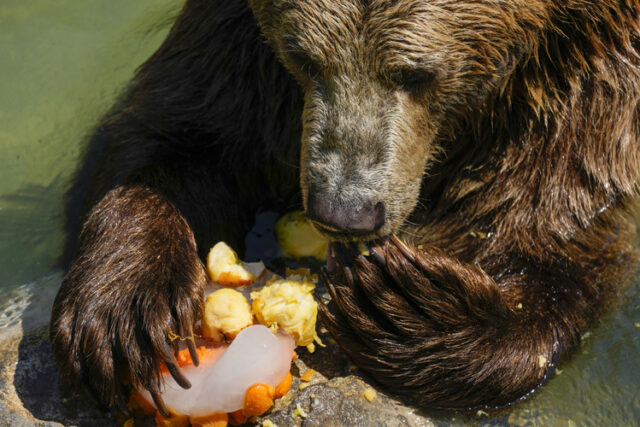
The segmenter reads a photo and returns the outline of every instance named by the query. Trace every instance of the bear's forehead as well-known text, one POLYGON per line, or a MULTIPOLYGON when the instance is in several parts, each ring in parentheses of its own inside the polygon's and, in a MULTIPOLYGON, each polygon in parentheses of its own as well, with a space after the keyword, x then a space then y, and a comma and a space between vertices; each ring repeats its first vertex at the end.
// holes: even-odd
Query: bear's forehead
POLYGON ((529 29, 541 27, 548 5, 538 0, 373 0, 369 1, 347 0, 250 0, 263 32, 282 57, 292 53, 302 54, 318 67, 334 74, 389 76, 402 69, 418 70, 459 79, 491 78, 507 68, 517 53, 536 46, 536 32, 529 29))
POLYGON ((361 55, 375 62, 393 66, 396 62, 430 65, 441 63, 444 59, 437 56, 458 55, 472 55, 486 44, 497 46, 514 42, 512 36, 526 19, 538 15, 542 11, 532 12, 539 2, 515 0, 510 2, 479 0, 398 0, 346 1, 324 0, 280 0, 277 6, 271 4, 269 16, 271 26, 287 44, 284 48, 301 50, 320 59, 342 61, 356 54, 361 55))
MULTIPOLYGON (((433 51, 444 42, 446 22, 442 21, 438 24, 431 24, 433 16, 439 14, 439 9, 427 2, 407 1, 374 1, 370 2, 350 1, 309 0, 305 1, 284 0, 285 7, 280 8, 279 26, 285 49, 302 50, 320 62, 340 62, 348 57, 359 56, 370 61, 391 66, 409 62, 420 63, 428 53, 433 51)), ((454 40, 447 40, 451 45, 454 40)))

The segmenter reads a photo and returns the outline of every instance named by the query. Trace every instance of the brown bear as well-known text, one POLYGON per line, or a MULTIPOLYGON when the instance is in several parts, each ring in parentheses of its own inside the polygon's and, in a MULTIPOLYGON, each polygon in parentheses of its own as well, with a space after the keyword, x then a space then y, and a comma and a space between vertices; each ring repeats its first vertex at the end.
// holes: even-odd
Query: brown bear
POLYGON ((168 331, 189 335, 200 312, 205 273, 200 256, 214 241, 225 240, 238 249, 258 210, 286 210, 302 205, 318 230, 333 239, 332 254, 321 277, 334 299, 322 309, 324 323, 356 364, 388 389, 422 406, 459 409, 506 406, 533 391, 580 342, 580 337, 610 304, 635 263, 633 208, 636 203, 640 168, 640 0, 553 1, 403 0, 261 0, 239 1, 189 0, 164 44, 139 70, 121 102, 97 129, 69 197, 67 256, 74 254, 53 308, 50 337, 61 373, 75 383, 85 383, 107 407, 117 404, 122 394, 119 378, 128 378, 155 392, 160 386, 158 365, 165 360, 178 381, 189 387, 174 364, 168 331), (354 242, 369 242, 368 256, 353 251, 354 242))

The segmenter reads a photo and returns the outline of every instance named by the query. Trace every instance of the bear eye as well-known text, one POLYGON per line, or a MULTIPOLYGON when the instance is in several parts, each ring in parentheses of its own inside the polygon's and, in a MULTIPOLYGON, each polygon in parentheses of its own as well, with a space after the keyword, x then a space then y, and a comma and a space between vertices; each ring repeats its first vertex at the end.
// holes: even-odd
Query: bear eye
POLYGON ((392 84, 408 92, 415 93, 422 93, 431 83, 434 80, 435 74, 429 71, 418 69, 400 69, 390 72, 390 78, 392 84))
POLYGON ((310 78, 314 78, 320 74, 320 66, 311 58, 303 52, 293 50, 288 52, 287 56, 290 62, 298 69, 303 73, 310 78))

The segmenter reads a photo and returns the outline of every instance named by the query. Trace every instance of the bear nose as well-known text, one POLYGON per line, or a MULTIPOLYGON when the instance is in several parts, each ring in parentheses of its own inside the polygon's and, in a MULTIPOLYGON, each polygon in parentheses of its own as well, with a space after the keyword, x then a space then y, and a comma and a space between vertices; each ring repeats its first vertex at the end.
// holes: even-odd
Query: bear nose
POLYGON ((337 203, 333 202, 327 197, 315 193, 311 193, 308 198, 307 205, 307 217, 322 228, 329 229, 327 231, 354 234, 366 234, 374 232, 381 228, 384 224, 385 220, 385 207, 383 203, 379 202, 374 205, 365 203, 337 203))

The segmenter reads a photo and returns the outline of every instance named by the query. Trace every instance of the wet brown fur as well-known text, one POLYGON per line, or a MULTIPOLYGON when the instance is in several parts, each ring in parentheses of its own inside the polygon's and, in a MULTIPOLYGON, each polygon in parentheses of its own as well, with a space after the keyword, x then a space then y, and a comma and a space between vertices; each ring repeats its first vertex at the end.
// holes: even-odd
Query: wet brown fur
MULTIPOLYGON (((75 382, 85 382, 107 406, 116 402, 118 371, 148 388, 158 387, 157 368, 167 330, 187 331, 199 314, 204 272, 196 252, 223 238, 238 246, 258 209, 288 209, 305 201, 311 187, 360 204, 381 200, 387 207, 386 225, 373 239, 394 232, 406 243, 379 239, 380 257, 358 257, 351 268, 334 272, 325 280, 336 298, 322 310, 326 325, 354 361, 387 388, 420 405, 445 408, 496 407, 507 405, 534 390, 579 342, 581 336, 609 306, 636 262, 632 213, 637 202, 640 125, 640 3, 636 1, 471 1, 280 1, 220 2, 189 0, 165 44, 139 71, 129 91, 97 131, 70 197, 68 256, 74 251, 78 217, 84 222, 79 245, 52 311, 51 341, 62 373, 75 382), (295 183, 300 175, 302 198, 295 183)), ((351 236, 333 235, 343 242, 351 236)))

